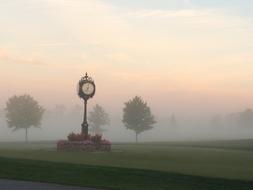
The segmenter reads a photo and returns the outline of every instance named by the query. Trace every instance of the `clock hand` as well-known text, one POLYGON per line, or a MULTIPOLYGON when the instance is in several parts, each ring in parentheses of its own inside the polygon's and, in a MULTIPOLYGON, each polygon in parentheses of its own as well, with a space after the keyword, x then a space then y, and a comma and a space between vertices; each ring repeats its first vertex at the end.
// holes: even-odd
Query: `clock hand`
POLYGON ((89 85, 88 83, 86 90, 88 91, 89 89, 89 85))

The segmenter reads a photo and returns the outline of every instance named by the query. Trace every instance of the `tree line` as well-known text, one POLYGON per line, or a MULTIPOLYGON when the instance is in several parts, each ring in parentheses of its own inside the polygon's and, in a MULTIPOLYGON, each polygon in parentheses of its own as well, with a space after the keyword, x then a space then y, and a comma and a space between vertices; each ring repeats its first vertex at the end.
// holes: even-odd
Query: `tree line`
MULTIPOLYGON (((25 140, 28 141, 28 132, 31 127, 40 127, 42 118, 45 112, 45 108, 38 103, 33 97, 29 95, 25 95, 17 96, 16 95, 9 98, 6 104, 5 110, 5 114, 8 127, 12 128, 14 132, 19 129, 24 129, 25 133, 25 140)), ((135 132, 135 138, 137 143, 138 139, 138 135, 143 132, 147 130, 152 129, 154 124, 156 123, 154 116, 151 112, 150 108, 144 100, 140 97, 136 96, 125 103, 125 107, 123 109, 123 116, 122 121, 125 127, 135 132)), ((101 105, 96 104, 89 113, 88 118, 90 126, 90 132, 96 134, 100 134, 104 131, 103 126, 110 124, 110 120, 109 115, 101 105)), ((59 105, 58 104, 57 109, 61 111, 65 108, 59 105)))
MULTIPOLYGON (((20 96, 14 96, 10 97, 6 103, 5 111, 5 115, 8 127, 9 127, 15 131, 21 129, 25 130, 25 140, 28 140, 29 129, 33 127, 40 127, 41 125, 42 119, 45 114, 46 109, 37 102, 32 96, 28 95, 22 95, 20 96)), ((138 136, 145 131, 152 129, 156 123, 155 117, 152 113, 150 108, 146 102, 140 96, 136 96, 124 103, 122 119, 122 122, 127 129, 134 131, 136 143, 138 140, 138 136)), ((218 114, 213 116, 210 121, 211 127, 215 126, 219 128, 226 127, 226 126, 233 127, 249 128, 253 127, 253 111, 249 108, 243 111, 222 116, 223 115, 218 114)), ((97 103, 91 110, 88 115, 89 129, 90 133, 97 134, 102 134, 106 129, 103 127, 110 125, 110 116, 102 106, 97 103)), ((55 108, 56 114, 52 115, 53 119, 54 118, 64 117, 62 113, 63 113, 65 109, 63 105, 57 105, 55 108)), ((173 113, 168 119, 169 126, 178 127, 178 121, 173 113)), ((75 120, 79 120, 78 113, 83 109, 79 106, 74 109, 71 114, 76 115, 75 120)), ((81 116, 80 121, 81 123, 81 116)))

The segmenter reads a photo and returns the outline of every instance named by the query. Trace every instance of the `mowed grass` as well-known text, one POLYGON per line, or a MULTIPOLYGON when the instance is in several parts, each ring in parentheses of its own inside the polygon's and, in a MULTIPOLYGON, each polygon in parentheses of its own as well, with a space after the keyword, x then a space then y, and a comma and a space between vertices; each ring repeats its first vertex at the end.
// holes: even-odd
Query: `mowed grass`
POLYGON ((195 176, 183 175, 166 172, 148 170, 136 169, 118 168, 114 167, 94 166, 53 162, 33 160, 28 160, 4 158, 0 158, 0 178, 16 179, 34 181, 47 182, 70 185, 108 189, 135 190, 203 190, 252 190, 253 186, 253 182, 248 181, 230 180, 210 178, 195 176))
POLYGON ((0 156, 3 157, 28 159, 58 162, 110 167, 125 168, 143 169, 159 171, 171 172, 189 175, 230 179, 249 180, 253 180, 253 151, 251 151, 251 147, 253 147, 252 140, 244 140, 240 141, 193 142, 169 143, 151 143, 129 144, 114 144, 111 153, 102 153, 62 152, 58 152, 55 150, 56 146, 54 142, 41 142, 25 144, 26 143, 0 143, 0 156))

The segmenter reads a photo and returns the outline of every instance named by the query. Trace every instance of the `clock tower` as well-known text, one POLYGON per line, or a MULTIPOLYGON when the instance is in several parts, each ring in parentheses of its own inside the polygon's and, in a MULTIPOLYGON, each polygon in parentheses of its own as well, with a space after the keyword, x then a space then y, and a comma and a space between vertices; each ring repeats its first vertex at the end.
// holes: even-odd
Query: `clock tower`
POLYGON ((77 90, 78 96, 84 100, 84 108, 83 123, 81 124, 82 128, 82 134, 88 135, 88 130, 87 113, 87 103, 88 99, 92 98, 95 94, 96 88, 95 84, 92 78, 88 76, 87 72, 86 75, 80 79, 79 83, 78 84, 77 90))

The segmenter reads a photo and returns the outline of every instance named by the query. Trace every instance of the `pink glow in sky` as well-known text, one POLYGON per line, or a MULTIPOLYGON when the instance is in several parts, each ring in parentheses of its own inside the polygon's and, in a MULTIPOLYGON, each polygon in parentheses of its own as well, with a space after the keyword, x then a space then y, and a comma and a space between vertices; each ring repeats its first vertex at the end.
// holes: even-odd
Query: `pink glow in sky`
POLYGON ((250 18, 220 8, 197 8, 191 5, 190 1, 181 1, 185 4, 183 9, 160 9, 156 8, 152 9, 124 7, 114 5, 110 2, 90 0, 77 1, 55 0, 42 0, 37 2, 30 0, 20 2, 2 3, 0 10, 1 19, 0 44, 0 86, 1 90, 0 105, 4 106, 7 99, 14 94, 30 94, 47 107, 52 107, 56 104, 64 104, 68 106, 81 103, 76 94, 76 85, 81 76, 88 72, 94 79, 97 85, 97 93, 91 102, 105 105, 110 110, 117 111, 121 109, 124 102, 133 96, 139 95, 149 102, 156 112, 165 113, 173 111, 184 112, 221 111, 234 110, 253 106, 253 92, 253 26, 250 18))

